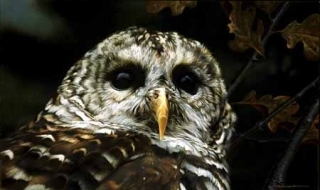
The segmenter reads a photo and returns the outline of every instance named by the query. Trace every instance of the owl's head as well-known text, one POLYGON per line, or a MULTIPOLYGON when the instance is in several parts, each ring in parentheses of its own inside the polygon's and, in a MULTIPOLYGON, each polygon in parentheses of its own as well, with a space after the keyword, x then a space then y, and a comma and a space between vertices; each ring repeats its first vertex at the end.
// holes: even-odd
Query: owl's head
POLYGON ((48 104, 46 110, 50 112, 61 112, 56 114, 61 122, 68 123, 98 122, 103 124, 107 124, 110 128, 118 130, 131 130, 147 134, 154 139, 168 139, 173 138, 194 139, 208 143, 223 143, 230 135, 229 130, 234 118, 231 114, 229 105, 225 102, 226 92, 225 87, 217 61, 212 56, 208 49, 196 41, 184 37, 174 32, 160 32, 150 31, 144 28, 131 27, 126 30, 113 34, 91 50, 69 70, 58 91, 59 96, 48 104))

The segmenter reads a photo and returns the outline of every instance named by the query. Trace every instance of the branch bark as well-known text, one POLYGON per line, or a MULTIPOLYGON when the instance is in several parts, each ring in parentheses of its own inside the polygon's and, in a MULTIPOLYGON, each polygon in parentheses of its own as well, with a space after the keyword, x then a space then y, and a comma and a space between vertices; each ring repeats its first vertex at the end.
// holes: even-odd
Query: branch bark
POLYGON ((298 148, 302 141, 308 129, 311 125, 318 112, 319 108, 319 101, 318 96, 317 98, 310 108, 308 113, 305 117, 301 119, 297 125, 297 128, 294 134, 289 143, 289 145, 282 158, 280 162, 279 162, 268 187, 269 190, 280 189, 286 187, 285 184, 286 179, 287 171, 298 149, 298 148))
MULTIPOLYGON (((247 64, 236 78, 232 84, 229 88, 228 93, 228 98, 233 93, 243 79, 246 74, 246 73, 253 64, 257 62, 257 58, 258 54, 255 52, 252 56, 247 64)), ((268 30, 264 36, 262 40, 262 44, 265 48, 265 46, 271 35, 274 27, 278 22, 285 12, 286 10, 289 6, 289 1, 285 1, 287 2, 284 2, 280 10, 275 17, 271 20, 271 24, 268 30)))
POLYGON ((319 83, 319 77, 316 78, 316 79, 309 84, 294 96, 283 103, 276 108, 263 120, 259 122, 253 127, 240 136, 232 142, 231 149, 237 145, 241 140, 253 134, 256 130, 260 129, 263 130, 265 125, 269 122, 272 117, 273 117, 288 106, 295 101, 299 99, 309 90, 314 87, 318 87, 317 86, 319 83))

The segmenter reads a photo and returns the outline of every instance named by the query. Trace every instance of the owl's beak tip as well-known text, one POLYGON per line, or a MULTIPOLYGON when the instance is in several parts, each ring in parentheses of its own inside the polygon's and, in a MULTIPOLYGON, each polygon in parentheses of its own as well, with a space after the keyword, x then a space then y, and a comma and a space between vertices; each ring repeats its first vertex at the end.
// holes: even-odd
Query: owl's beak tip
POLYGON ((165 131, 167 123, 167 117, 160 117, 162 118, 158 118, 159 134, 159 139, 162 140, 164 136, 165 131))
POLYGON ((157 96, 153 98, 153 102, 152 100, 153 106, 153 110, 155 113, 155 114, 159 129, 159 139, 162 140, 164 136, 165 131, 167 126, 169 109, 169 105, 168 100, 166 96, 166 93, 164 88, 159 88, 161 89, 157 90, 157 96))

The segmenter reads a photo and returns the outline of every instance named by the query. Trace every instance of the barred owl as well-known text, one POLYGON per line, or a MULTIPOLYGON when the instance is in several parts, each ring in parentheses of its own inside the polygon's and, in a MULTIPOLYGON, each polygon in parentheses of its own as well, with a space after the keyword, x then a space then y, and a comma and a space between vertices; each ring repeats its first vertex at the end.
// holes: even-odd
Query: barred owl
POLYGON ((125 30, 114 33, 85 54, 67 73, 57 91, 57 95, 51 99, 34 121, 24 126, 11 136, 0 141, 0 153, 1 189, 122 189, 126 190, 161 189, 175 190, 196 189, 230 189, 227 164, 225 159, 227 147, 232 133, 235 116, 226 100, 226 90, 217 61, 205 47, 197 41, 183 37, 175 32, 164 32, 152 31, 139 27, 130 27, 125 30))

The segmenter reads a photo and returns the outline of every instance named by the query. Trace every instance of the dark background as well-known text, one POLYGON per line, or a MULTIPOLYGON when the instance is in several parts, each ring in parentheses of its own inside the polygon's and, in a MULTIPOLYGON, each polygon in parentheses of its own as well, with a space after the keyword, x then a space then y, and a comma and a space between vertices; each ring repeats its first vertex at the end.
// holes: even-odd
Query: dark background
MULTIPOLYGON (((176 31, 188 37, 193 38, 205 44, 212 52, 219 62, 228 87, 253 55, 253 50, 249 50, 243 53, 237 53, 230 50, 226 44, 235 36, 228 33, 227 25, 229 21, 227 16, 217 1, 199 1, 196 7, 192 9, 186 8, 183 14, 175 17, 171 16, 170 9, 165 9, 157 14, 147 13, 145 1, 114 0, 110 1, 100 0, 49 0, 45 1, 37 0, 32 1, 24 0, 0 0, 0 133, 2 137, 10 134, 13 130, 31 120, 43 109, 46 103, 55 92, 62 79, 72 64, 80 58, 90 48, 113 32, 134 25, 145 26, 153 29, 165 31, 176 31)), ((249 71, 240 85, 230 97, 230 102, 239 102, 251 90, 256 90, 258 98, 266 94, 276 96, 282 95, 293 96, 318 76, 318 63, 307 61, 304 56, 302 44, 298 44, 296 48, 292 50, 286 49, 286 43, 279 34, 273 34, 267 44, 265 60, 256 63, 249 71)), ((229 160, 232 170, 231 176, 233 189, 262 189, 276 164, 279 160, 286 146, 285 141, 275 141, 264 143, 253 140, 244 140, 230 152, 229 160)), ((311 144, 300 147, 288 174, 288 184, 305 185, 311 187, 305 189, 316 189, 318 177, 318 146, 311 144)), ((301 23, 309 15, 319 12, 319 2, 292 2, 275 30, 281 30, 294 19, 301 23)), ((237 105, 233 105, 239 119, 236 129, 238 133, 242 133, 254 125, 262 116, 254 109, 237 105)), ((310 91, 299 102, 302 111, 307 109, 316 91, 310 91)), ((257 138, 264 139, 274 138, 275 134, 261 130, 255 134, 257 138)), ((290 137, 284 131, 281 137, 290 137)), ((262 12, 258 12, 262 17, 267 18, 262 12)), ((265 19, 267 25, 271 24, 265 19)))

